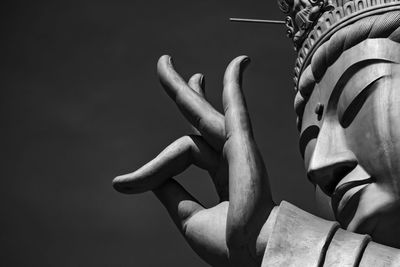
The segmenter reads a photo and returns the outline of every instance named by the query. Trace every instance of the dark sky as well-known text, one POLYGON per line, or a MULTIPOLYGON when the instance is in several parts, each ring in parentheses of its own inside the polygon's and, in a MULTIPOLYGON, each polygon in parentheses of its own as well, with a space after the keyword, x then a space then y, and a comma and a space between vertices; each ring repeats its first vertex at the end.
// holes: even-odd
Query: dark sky
MULTIPOLYGON (((257 18, 283 19, 275 1, 268 0, 262 1, 177 1, 154 0, 138 1, 9 1, 1 7, 0 73, 1 173, 3 183, 0 187, 1 229, 0 237, 1 249, 0 266, 206 266, 191 250, 175 228, 162 206, 151 193, 129 196, 120 194, 113 190, 110 182, 114 176, 133 171, 154 156, 172 141, 189 132, 189 126, 158 83, 156 72, 156 61, 163 53, 172 55, 178 70, 186 79, 198 71, 206 75, 207 93, 211 103, 221 111, 222 76, 229 61, 238 55, 247 54, 253 59, 245 74, 244 89, 253 122, 255 134, 269 171, 275 201, 287 200, 309 211, 313 211, 313 187, 307 181, 297 143, 298 137, 292 103, 294 95, 292 77, 295 54, 282 26, 235 24, 226 21, 231 16, 257 18)), ((206 205, 216 204, 216 195, 205 172, 192 168, 178 179, 206 205)))

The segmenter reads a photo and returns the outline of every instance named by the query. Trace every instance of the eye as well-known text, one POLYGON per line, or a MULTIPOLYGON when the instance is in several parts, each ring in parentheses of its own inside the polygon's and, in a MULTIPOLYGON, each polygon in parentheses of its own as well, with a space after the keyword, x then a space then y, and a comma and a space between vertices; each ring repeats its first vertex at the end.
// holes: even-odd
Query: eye
POLYGON ((339 112, 339 121, 343 128, 347 128, 353 121, 363 106, 365 102, 368 98, 378 86, 378 82, 382 77, 379 78, 372 82, 358 93, 351 101, 346 108, 346 103, 341 103, 344 102, 349 102, 344 100, 339 103, 339 110, 344 110, 344 112, 339 112))
POLYGON ((300 152, 303 158, 304 158, 305 151, 307 146, 310 141, 317 138, 319 133, 319 127, 315 125, 313 125, 306 128, 301 135, 300 138, 299 142, 300 152))

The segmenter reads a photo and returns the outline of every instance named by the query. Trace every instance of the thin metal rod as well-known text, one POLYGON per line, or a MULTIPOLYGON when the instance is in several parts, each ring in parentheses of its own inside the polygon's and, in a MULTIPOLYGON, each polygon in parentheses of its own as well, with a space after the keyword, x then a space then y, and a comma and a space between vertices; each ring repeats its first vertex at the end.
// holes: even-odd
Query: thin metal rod
POLYGON ((236 22, 253 23, 258 23, 275 24, 286 24, 286 22, 285 21, 269 20, 252 19, 236 18, 230 18, 229 20, 232 22, 236 22))

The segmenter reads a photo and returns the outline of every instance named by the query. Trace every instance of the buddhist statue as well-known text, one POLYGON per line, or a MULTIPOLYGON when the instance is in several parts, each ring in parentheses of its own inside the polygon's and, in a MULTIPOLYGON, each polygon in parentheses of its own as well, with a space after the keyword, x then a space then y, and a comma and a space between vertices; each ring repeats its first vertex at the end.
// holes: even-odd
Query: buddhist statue
POLYGON ((131 194, 153 191, 166 208, 174 222, 191 247, 204 261, 214 266, 400 266, 400 0, 278 0, 279 7, 286 15, 287 35, 292 39, 297 55, 294 78, 296 95, 294 103, 300 137, 299 144, 309 180, 314 184, 317 204, 321 211, 334 216, 335 220, 330 221, 308 213, 285 201, 278 204, 273 201, 267 171, 255 140, 241 84, 243 71, 250 60, 245 56, 236 57, 227 67, 224 78, 223 95, 223 115, 214 109, 205 98, 202 74, 196 74, 186 83, 175 70, 170 56, 162 56, 158 63, 158 72, 161 84, 195 130, 194 134, 185 136, 172 143, 154 159, 133 173, 119 176, 113 180, 113 186, 119 192, 131 194), (205 208, 173 178, 193 164, 209 172, 221 201, 215 207, 205 208))

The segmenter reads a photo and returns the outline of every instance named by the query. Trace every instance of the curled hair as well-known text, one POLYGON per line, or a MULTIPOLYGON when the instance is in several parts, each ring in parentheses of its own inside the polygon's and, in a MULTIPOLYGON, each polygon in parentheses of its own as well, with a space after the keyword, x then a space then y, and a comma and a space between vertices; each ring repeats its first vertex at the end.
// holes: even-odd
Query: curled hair
POLYGON ((283 13, 288 14, 292 8, 293 4, 293 0, 277 0, 278 4, 278 5, 280 9, 283 13))

